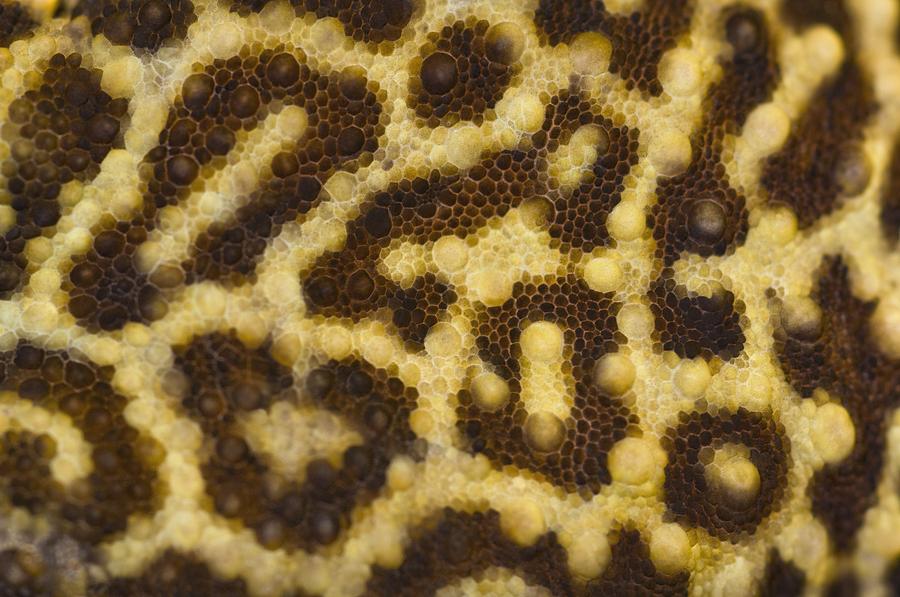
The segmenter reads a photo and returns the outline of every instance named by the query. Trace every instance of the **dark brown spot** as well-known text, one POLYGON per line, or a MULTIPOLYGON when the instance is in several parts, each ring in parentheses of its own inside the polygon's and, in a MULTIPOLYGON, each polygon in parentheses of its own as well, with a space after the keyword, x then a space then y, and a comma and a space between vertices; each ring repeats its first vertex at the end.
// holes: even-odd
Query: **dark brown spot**
POLYGON ((232 113, 240 118, 246 118, 255 115, 260 105, 260 100, 258 91, 249 85, 241 85, 232 94, 229 104, 232 113))
POLYGON ((214 80, 207 74, 200 73, 191 75, 184 81, 182 88, 182 98, 185 106, 192 111, 202 110, 210 99, 214 89, 214 80))
POLYGON ((357 127, 353 126, 343 129, 338 137, 338 147, 341 154, 346 155, 353 155, 361 150, 365 141, 365 136, 362 130, 357 127))
POLYGON ((276 85, 283 87, 289 87, 297 82, 300 76, 300 66, 296 59, 291 55, 286 53, 282 53, 273 57, 267 68, 267 75, 270 81, 276 85))
POLYGON ((456 61, 453 56, 444 52, 435 52, 429 56, 423 61, 420 73, 423 87, 430 93, 437 95, 441 95, 450 91, 454 86, 458 79, 458 74, 456 61))
POLYGON ((720 240, 725 232, 726 224, 726 217, 723 209, 715 200, 697 200, 691 208, 688 217, 689 233, 698 241, 711 244, 720 240))
POLYGON ((138 12, 138 20, 142 25, 146 25, 155 30, 158 30, 170 22, 172 17, 172 12, 168 5, 164 2, 160 0, 148 0, 138 12))
POLYGON ((169 159, 167 163, 167 168, 170 180, 177 185, 186 186, 192 183, 199 173, 199 167, 194 159, 185 155, 179 155, 169 159))

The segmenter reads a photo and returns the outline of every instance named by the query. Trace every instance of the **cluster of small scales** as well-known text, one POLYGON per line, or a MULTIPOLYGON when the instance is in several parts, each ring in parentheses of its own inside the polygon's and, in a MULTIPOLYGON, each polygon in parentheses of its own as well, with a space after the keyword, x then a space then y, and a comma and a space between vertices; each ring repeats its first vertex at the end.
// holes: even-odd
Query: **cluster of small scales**
POLYGON ((887 595, 900 590, 900 363, 900 101, 900 6, 893 0, 606 0, 192 0, 85 0, 64 4, 0 2, 0 496, 0 591, 13 595, 540 594, 887 595))

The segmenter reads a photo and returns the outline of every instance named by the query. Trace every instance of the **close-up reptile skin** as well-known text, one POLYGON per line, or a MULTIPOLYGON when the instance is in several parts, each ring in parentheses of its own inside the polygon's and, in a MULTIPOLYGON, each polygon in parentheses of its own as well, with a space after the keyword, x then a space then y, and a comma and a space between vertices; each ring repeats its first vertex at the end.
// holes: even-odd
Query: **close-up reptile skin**
POLYGON ((428 596, 900 596, 900 14, 900 0, 0 0, 0 597, 428 596))

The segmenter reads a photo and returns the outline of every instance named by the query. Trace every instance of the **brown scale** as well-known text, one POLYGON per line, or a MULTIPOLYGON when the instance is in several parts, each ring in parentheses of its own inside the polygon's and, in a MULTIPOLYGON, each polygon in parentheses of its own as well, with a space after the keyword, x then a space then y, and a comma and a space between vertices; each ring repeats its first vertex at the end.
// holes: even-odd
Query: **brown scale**
POLYGON ((839 207, 845 194, 842 179, 848 167, 847 157, 857 152, 857 147, 863 138, 863 130, 877 106, 871 83, 854 62, 846 61, 838 73, 822 84, 811 99, 802 116, 792 125, 791 134, 781 151, 766 160, 761 181, 769 196, 769 202, 788 205, 796 214, 800 228, 807 228, 839 207))
POLYGON ((9 105, 8 122, 11 126, 11 155, 0 166, 0 172, 10 196, 9 204, 16 212, 16 222, 0 239, 0 299, 7 299, 25 283, 27 260, 23 253, 27 241, 38 236, 56 224, 60 217, 60 207, 57 200, 63 184, 73 181, 88 182, 99 173, 100 164, 113 147, 122 147, 121 129, 126 115, 128 104, 126 99, 113 99, 99 88, 102 71, 81 66, 82 58, 80 54, 55 54, 50 59, 40 87, 28 91, 9 105))
POLYGON ((886 183, 883 195, 881 217, 882 227, 888 240, 893 243, 900 241, 900 137, 893 147, 889 168, 886 175, 886 183))
POLYGON ((269 355, 267 346, 249 351, 232 335, 214 334, 195 339, 189 346, 180 349, 175 363, 190 381, 190 389, 183 403, 189 415, 200 423, 207 438, 208 458, 201 468, 216 510, 228 518, 238 518, 255 532, 260 543, 269 549, 283 547, 309 549, 334 542, 347 525, 354 505, 371 500, 384 484, 387 467, 394 455, 406 451, 415 439, 407 419, 415 406, 416 392, 380 371, 359 362, 331 362, 312 371, 306 379, 306 393, 314 404, 342 416, 363 438, 363 444, 350 447, 342 455, 342 466, 336 469, 324 458, 308 463, 303 483, 283 478, 270 471, 263 458, 254 454, 239 434, 237 415, 269 406, 273 401, 287 399, 294 381, 289 370, 276 363, 269 355))
POLYGON ((725 134, 738 134, 747 117, 754 107, 770 98, 780 76, 763 14, 751 9, 724 10, 721 17, 723 35, 731 47, 731 56, 723 65, 723 78, 712 87, 706 98, 705 120, 692 144, 694 148, 692 162, 684 173, 674 177, 659 177, 657 190, 658 202, 653 208, 649 220, 664 267, 659 278, 651 286, 652 309, 655 316, 657 333, 664 349, 673 350, 681 357, 720 355, 723 359, 734 358, 743 350, 744 336, 740 323, 741 306, 730 291, 721 290, 711 297, 695 296, 673 281, 670 266, 686 251, 705 257, 727 254, 744 241, 748 227, 748 213, 744 197, 730 186, 721 158, 725 134))
POLYGON ((133 48, 156 52, 163 43, 170 39, 185 39, 188 29, 196 20, 193 2, 189 0, 81 0, 73 9, 73 16, 86 15, 91 23, 92 32, 95 36, 101 33, 114 45, 127 45, 133 48))
MULTIPOLYGON (((334 17, 343 24, 345 34, 355 40, 375 45, 398 40, 415 12, 417 6, 420 2, 416 0, 290 0, 298 16, 310 13, 319 18, 334 17)), ((271 0, 231 0, 231 10, 243 16, 262 10, 271 0)))
POLYGON ((389 595, 416 597, 433 595, 440 589, 456 580, 478 575, 490 567, 500 567, 516 571, 528 585, 544 587, 554 595, 565 596, 575 595, 575 587, 567 569, 566 552, 559 544, 553 531, 542 536, 530 547, 520 547, 505 536, 500 527, 499 514, 495 511, 465 513, 446 508, 440 514, 413 530, 414 538, 407 548, 403 564, 395 570, 374 566, 364 594, 371 597, 389 595))
POLYGON ((69 276, 69 310, 87 328, 118 329, 128 321, 152 321, 166 314, 166 289, 207 279, 227 279, 239 283, 251 275, 270 238, 278 234, 283 224, 310 210, 319 203, 321 186, 336 169, 351 170, 370 162, 384 128, 376 86, 351 70, 330 76, 320 75, 290 53, 267 50, 260 55, 219 60, 186 78, 157 145, 145 157, 142 169, 147 181, 142 213, 130 222, 120 222, 96 236, 91 252, 72 258, 76 264, 69 276), (227 221, 215 223, 197 237, 192 256, 180 268, 164 267, 149 275, 137 272, 133 253, 155 226, 158 209, 180 202, 198 182, 201 167, 209 164, 225 166, 225 157, 235 145, 237 131, 255 129, 267 114, 271 101, 306 108, 309 130, 317 132, 290 152, 278 153, 271 162, 272 177, 227 221))
POLYGON ((657 571, 650 558, 650 550, 641 538, 640 533, 634 530, 624 530, 619 533, 617 540, 612 546, 610 562, 601 577, 588 583, 586 593, 589 597, 600 597, 611 595, 626 597, 638 597, 647 595, 662 596, 687 596, 690 573, 684 572, 673 575, 666 575, 657 571))
POLYGON ((169 597, 173 596, 220 597, 244 597, 249 594, 242 579, 226 580, 219 578, 209 569, 208 565, 191 554, 185 554, 169 549, 161 555, 138 576, 130 578, 117 578, 105 584, 95 584, 89 587, 88 594, 92 597, 169 597))
MULTIPOLYGON (((124 530, 129 516, 136 513, 151 513, 157 505, 156 493, 157 485, 156 466, 161 458, 162 448, 153 440, 129 425, 122 414, 128 400, 115 392, 110 384, 113 369, 77 361, 62 351, 47 351, 21 342, 16 349, 0 354, 0 390, 13 392, 43 408, 67 415, 90 444, 93 470, 88 477, 63 490, 50 481, 17 484, 12 480, 13 498, 33 512, 45 512, 60 520, 63 530, 80 540, 95 544, 124 530)), ((46 441, 38 438, 42 446, 31 450, 45 450, 46 441)))
POLYGON ((665 501, 669 515, 679 522, 704 529, 713 536, 736 543, 753 532, 772 513, 776 511, 787 487, 788 459, 791 446, 782 426, 769 417, 739 408, 736 412, 713 415, 706 412, 680 413, 678 427, 669 429, 661 441, 669 456, 665 472, 665 501), (760 483, 757 495, 749 502, 735 499, 707 483, 704 462, 713 452, 727 444, 747 446, 749 459, 758 471, 760 483))
POLYGON ((385 307, 393 311, 393 321, 403 338, 419 347, 442 311, 457 298, 453 290, 429 274, 419 278, 411 289, 404 289, 378 272, 377 264, 382 251, 403 237, 419 242, 435 241, 446 235, 467 236, 485 225, 490 218, 501 217, 530 197, 550 202, 546 220, 550 235, 563 244, 563 250, 578 249, 586 252, 610 242, 604 221, 624 190, 623 179, 637 159, 637 130, 614 127, 610 121, 592 111, 587 100, 566 91, 551 100, 542 129, 533 136, 531 149, 504 151, 485 159, 462 174, 443 176, 433 171, 427 179, 403 180, 374 195, 362 208, 358 219, 348 224, 344 249, 324 254, 302 280, 309 310, 330 317, 348 317, 357 321, 385 307), (568 142, 580 125, 599 125, 606 139, 593 168, 593 177, 568 194, 551 187, 546 172, 546 155, 568 142))
POLYGON ((41 560, 38 554, 14 548, 8 548, 0 551, 0 594, 4 597, 42 597, 60 594, 55 585, 57 581, 57 572, 52 569, 48 569, 47 563, 41 560))
POLYGON ((461 120, 481 124, 485 117, 485 113, 493 109, 522 67, 519 63, 506 61, 492 51, 487 35, 491 23, 471 17, 464 22, 460 20, 438 32, 429 34, 427 43, 420 48, 418 57, 411 62, 409 90, 407 104, 431 128, 441 125, 449 126, 461 120))
POLYGON ((672 279, 673 271, 665 267, 660 278, 652 283, 649 292, 656 328, 654 339, 664 350, 673 351, 681 358, 694 358, 698 356, 708 359, 717 356, 724 360, 731 360, 742 353, 745 340, 743 326, 747 323, 743 315, 745 305, 730 292, 720 288, 714 289, 711 296, 700 295, 689 291, 672 279))
POLYGON ((32 17, 26 8, 20 2, 14 1, 0 2, 0 48, 8 48, 11 43, 17 40, 22 39, 30 35, 33 30, 37 28, 38 24, 32 17))
POLYGON ((489 308, 479 317, 476 342, 482 359, 494 366, 495 372, 509 383, 510 397, 505 406, 494 412, 485 412, 475 405, 468 389, 458 395, 457 426, 467 439, 471 450, 485 454, 499 467, 511 465, 535 471, 570 492, 584 488, 596 493, 612 480, 606 465, 608 452, 616 442, 625 437, 627 427, 638 421, 626 406, 602 393, 591 382, 593 365, 604 354, 615 351, 626 340, 617 330, 615 317, 620 306, 612 302, 609 294, 598 293, 588 288, 583 281, 572 275, 552 283, 517 283, 513 290, 513 297, 501 306, 489 308), (529 447, 524 430, 528 414, 520 400, 521 379, 519 362, 521 333, 528 324, 538 321, 554 322, 564 328, 565 348, 575 385, 574 404, 566 425, 565 439, 557 450, 544 454, 529 447))
POLYGON ((769 555, 764 577, 760 589, 760 597, 799 597, 803 595, 806 585, 806 574, 791 562, 782 559, 777 549, 771 549, 769 555))
POLYGON ((869 321, 876 304, 855 299, 850 289, 847 269, 841 258, 827 257, 820 268, 818 284, 812 295, 823 313, 819 328, 797 330, 790 335, 778 325, 775 332, 775 344, 786 378, 801 396, 810 397, 816 388, 823 388, 846 409, 854 424, 856 442, 850 455, 840 463, 826 466, 814 475, 808 489, 812 502, 812 511, 824 524, 839 552, 852 550, 866 511, 876 500, 875 492, 883 469, 887 418, 900 395, 900 364, 890 361, 876 349, 877 345, 869 330, 869 321))
POLYGON ((540 0, 534 19, 538 30, 544 34, 551 45, 570 43, 577 34, 590 31, 599 32, 611 40, 612 50, 609 70, 625 80, 627 88, 631 89, 635 87, 654 96, 661 96, 663 89, 658 77, 658 64, 663 54, 675 46, 677 38, 688 30, 693 10, 690 0, 645 0, 640 11, 627 15, 615 15, 607 11, 602 0, 540 0))
POLYGON ((65 490, 53 479, 50 468, 50 463, 56 452, 56 445, 53 439, 45 434, 36 435, 27 431, 6 431, 0 440, 0 485, 12 506, 25 508, 33 512, 39 509, 42 505, 59 499, 65 490))

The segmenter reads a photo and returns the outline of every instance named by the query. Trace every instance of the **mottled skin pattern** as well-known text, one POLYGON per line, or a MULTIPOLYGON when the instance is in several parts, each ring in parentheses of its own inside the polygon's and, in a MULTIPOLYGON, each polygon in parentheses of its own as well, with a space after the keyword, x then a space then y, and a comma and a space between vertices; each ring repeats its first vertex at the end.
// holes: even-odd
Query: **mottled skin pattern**
POLYGON ((220 596, 569 595, 900 595, 900 92, 900 2, 893 0, 0 0, 0 595, 220 596))

